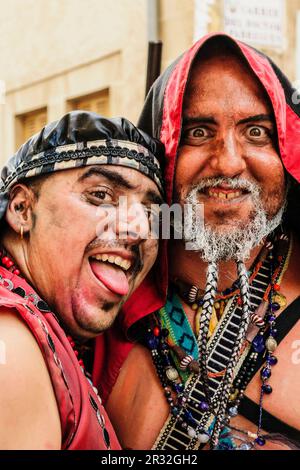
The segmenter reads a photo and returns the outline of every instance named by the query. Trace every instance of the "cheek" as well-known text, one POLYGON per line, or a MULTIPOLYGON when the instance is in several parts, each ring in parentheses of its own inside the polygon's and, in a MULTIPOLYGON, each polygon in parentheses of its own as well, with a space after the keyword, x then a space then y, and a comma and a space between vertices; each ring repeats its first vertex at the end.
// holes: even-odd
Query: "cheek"
POLYGON ((248 168, 254 177, 262 187, 263 192, 270 191, 284 192, 285 180, 284 168, 281 160, 277 153, 274 150, 273 152, 265 153, 264 154, 258 153, 258 156, 253 155, 250 161, 248 168))
POLYGON ((147 240, 144 247, 143 252, 143 269, 141 274, 144 275, 151 269, 157 257, 158 251, 158 241, 156 240, 147 240))
POLYGON ((64 273, 70 278, 82 268, 82 262, 86 248, 96 237, 96 226, 97 218, 92 208, 86 207, 81 203, 71 200, 65 196, 63 204, 53 202, 42 206, 36 214, 36 225, 31 236, 32 248, 36 253, 35 258, 39 258, 43 260, 43 264, 49 272, 56 271, 60 273, 64 273))
POLYGON ((201 152, 193 150, 189 150, 185 147, 181 147, 179 151, 176 164, 174 183, 174 188, 177 195, 181 195, 183 191, 192 184, 195 179, 196 175, 202 171, 202 167, 203 165, 200 153, 201 152))
POLYGON ((284 202, 286 184, 283 164, 277 154, 264 155, 264 158, 258 158, 255 163, 251 168, 252 175, 258 183, 262 190, 261 195, 263 206, 270 217, 275 215, 283 204, 284 202))

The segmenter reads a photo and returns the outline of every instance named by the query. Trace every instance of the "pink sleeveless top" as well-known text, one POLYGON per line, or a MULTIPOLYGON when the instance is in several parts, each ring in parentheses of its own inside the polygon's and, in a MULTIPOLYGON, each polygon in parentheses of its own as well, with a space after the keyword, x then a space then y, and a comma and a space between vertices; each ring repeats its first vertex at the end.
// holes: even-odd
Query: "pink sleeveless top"
POLYGON ((103 450, 107 449, 120 450, 120 446, 96 390, 85 375, 67 338, 57 319, 45 302, 43 302, 25 280, 13 274, 4 268, 0 266, 0 306, 14 309, 25 322, 37 341, 44 358, 52 383, 57 402, 60 417, 62 434, 62 449, 77 450, 103 450))

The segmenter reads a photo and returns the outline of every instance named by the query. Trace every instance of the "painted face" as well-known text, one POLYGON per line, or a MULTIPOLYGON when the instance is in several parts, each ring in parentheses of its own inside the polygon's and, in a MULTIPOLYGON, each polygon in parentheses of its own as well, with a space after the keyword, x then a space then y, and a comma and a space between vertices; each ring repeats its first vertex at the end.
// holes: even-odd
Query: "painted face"
POLYGON ((157 254, 158 244, 157 240, 149 237, 149 217, 151 205, 161 202, 160 194, 155 184, 148 178, 135 170, 118 166, 105 166, 96 166, 58 172, 50 176, 42 185, 39 197, 34 207, 34 226, 30 233, 27 265, 34 283, 41 296, 50 304, 70 332, 77 337, 92 337, 109 327, 114 320, 121 306, 146 275, 154 263, 157 254))
POLYGON ((179 201, 184 202, 188 193, 200 183, 205 187, 198 192, 198 201, 204 203, 204 221, 215 230, 222 233, 234 230, 236 226, 245 226, 254 210, 255 198, 247 181, 258 188, 261 205, 270 219, 276 214, 283 203, 285 192, 285 182, 283 165, 276 149, 276 131, 272 108, 261 85, 244 64, 232 55, 224 57, 214 57, 195 64, 190 77, 183 105, 183 126, 175 178, 175 195, 179 201))

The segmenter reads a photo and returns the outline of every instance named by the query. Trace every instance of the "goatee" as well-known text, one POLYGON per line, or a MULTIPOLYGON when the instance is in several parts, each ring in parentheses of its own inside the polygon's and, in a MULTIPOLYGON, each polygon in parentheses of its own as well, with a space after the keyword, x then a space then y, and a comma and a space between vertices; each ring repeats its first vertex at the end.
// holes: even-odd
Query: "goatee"
POLYGON ((202 181, 191 189, 186 198, 185 204, 191 204, 192 212, 195 215, 199 201, 199 192, 208 187, 216 187, 222 183, 226 182, 233 189, 238 189, 247 190, 251 195, 253 202, 253 209, 251 213, 247 225, 243 221, 239 221, 235 219, 231 229, 222 230, 205 223, 199 224, 194 223, 196 217, 188 217, 184 223, 184 236, 185 242, 188 242, 190 249, 196 250, 205 262, 213 262, 226 261, 231 259, 245 261, 250 257, 251 250, 261 244, 263 240, 279 226, 282 220, 286 205, 286 197, 275 215, 269 217, 263 206, 260 195, 261 192, 259 186, 244 179, 214 178, 210 178, 202 181))

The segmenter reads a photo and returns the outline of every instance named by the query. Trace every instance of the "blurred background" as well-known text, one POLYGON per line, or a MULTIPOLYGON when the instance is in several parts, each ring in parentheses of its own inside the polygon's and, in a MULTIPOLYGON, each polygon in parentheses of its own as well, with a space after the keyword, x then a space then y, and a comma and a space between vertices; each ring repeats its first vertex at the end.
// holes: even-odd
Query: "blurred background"
POLYGON ((162 43, 161 71, 165 69, 171 62, 197 39, 211 31, 224 31, 268 53, 293 82, 300 79, 300 0, 0 0, 0 165, 26 140, 43 127, 45 123, 59 118, 66 112, 72 109, 91 110, 106 116, 125 116, 135 123, 141 110, 145 95, 149 41, 162 43))

